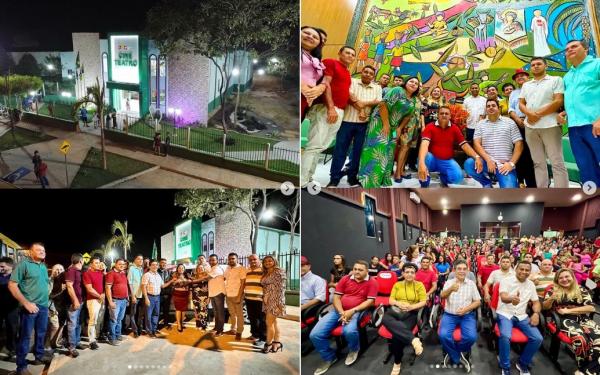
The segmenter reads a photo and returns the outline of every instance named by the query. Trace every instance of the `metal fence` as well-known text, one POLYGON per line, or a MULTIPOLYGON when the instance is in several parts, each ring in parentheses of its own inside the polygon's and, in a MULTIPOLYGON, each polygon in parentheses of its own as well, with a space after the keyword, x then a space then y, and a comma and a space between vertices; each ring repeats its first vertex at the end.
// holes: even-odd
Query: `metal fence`
MULTIPOLYGON (((290 252, 284 252, 268 254, 259 254, 260 259, 268 255, 272 256, 277 259, 279 267, 283 269, 286 273, 287 287, 286 285, 287 290, 299 290, 300 286, 300 250, 294 249, 290 252)), ((238 256, 238 263, 245 267, 249 266, 248 256, 238 256)), ((227 257, 218 257, 219 264, 227 265, 227 257)))
POLYGON ((107 117, 105 122, 107 129, 146 139, 153 139, 158 131, 161 135, 161 139, 164 145, 168 135, 171 147, 178 147, 215 156, 242 163, 260 167, 269 170, 295 176, 299 175, 299 151, 273 146, 276 142, 271 139, 253 137, 231 131, 226 134, 222 130, 193 126, 174 126, 170 124, 154 122, 151 118, 141 119, 125 114, 116 114, 107 117))

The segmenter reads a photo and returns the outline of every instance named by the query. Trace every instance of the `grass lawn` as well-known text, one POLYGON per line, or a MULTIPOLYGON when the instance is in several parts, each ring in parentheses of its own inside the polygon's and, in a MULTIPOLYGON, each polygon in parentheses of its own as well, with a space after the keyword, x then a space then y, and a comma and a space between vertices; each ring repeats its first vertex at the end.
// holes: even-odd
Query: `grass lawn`
MULTIPOLYGON (((190 148, 200 151, 211 153, 220 153, 222 148, 222 139, 223 131, 218 129, 199 127, 191 128, 190 143, 190 148)), ((275 145, 279 140, 248 135, 231 131, 227 134, 228 139, 233 139, 234 143, 226 146, 226 151, 260 151, 264 150, 266 144, 275 145)), ((187 146, 187 128, 183 127, 177 128, 169 124, 161 123, 161 137, 164 142, 167 133, 170 133, 171 144, 176 145, 187 146)), ((154 129, 142 122, 138 121, 129 127, 129 133, 152 139, 154 136, 154 129)))
MULTIPOLYGON (((67 104, 59 103, 54 103, 54 117, 63 119, 68 120, 73 120, 72 110, 72 106, 67 104)), ((48 102, 46 102, 39 108, 39 114, 43 115, 50 116, 48 109, 48 102)))
MULTIPOLYGON (((269 170, 283 173, 294 176, 298 176, 300 167, 299 165, 286 160, 269 160, 269 170)), ((260 167, 264 167, 264 160, 253 160, 251 161, 242 161, 242 163, 246 163, 251 165, 255 165, 260 167)))
POLYGON ((71 184, 70 188, 97 188, 104 185, 122 178, 142 171, 152 167, 152 164, 147 163, 108 152, 106 153, 107 157, 107 170, 102 170, 101 150, 96 148, 91 148, 88 153, 77 174, 71 184))
POLYGON ((14 131, 10 131, 10 130, 0 137, 0 151, 4 151, 32 144, 43 142, 55 139, 54 137, 36 132, 26 129, 15 127, 14 131))

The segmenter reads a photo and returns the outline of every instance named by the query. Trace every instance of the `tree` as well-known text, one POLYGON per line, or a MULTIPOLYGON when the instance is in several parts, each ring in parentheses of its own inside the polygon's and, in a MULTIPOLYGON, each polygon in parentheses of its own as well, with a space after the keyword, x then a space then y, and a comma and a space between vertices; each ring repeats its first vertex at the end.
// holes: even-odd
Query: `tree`
POLYGON ((157 44, 161 52, 168 55, 174 53, 189 53, 206 56, 215 66, 221 78, 218 88, 222 113, 221 121, 225 134, 227 130, 227 121, 225 112, 226 94, 232 75, 230 56, 234 51, 271 51, 279 49, 289 42, 289 33, 297 34, 298 20, 298 8, 297 1, 283 0, 247 0, 239 2, 229 0, 213 1, 179 0, 165 1, 152 8, 148 14, 146 32, 157 44))
POLYGON ((3 75, 8 74, 9 71, 14 71, 14 61, 11 55, 0 45, 0 75, 3 75))
POLYGON ((252 249, 252 254, 256 254, 256 241, 258 229, 259 219, 255 212, 257 206, 262 196, 262 211, 266 210, 267 200, 267 196, 266 189, 195 189, 193 190, 185 190, 177 193, 175 197, 175 204, 185 208, 184 217, 191 218, 200 218, 205 215, 213 217, 217 215, 239 210, 247 217, 251 224, 250 240, 252 249))
POLYGON ((25 53, 21 58, 19 62, 15 68, 15 73, 23 75, 40 76, 41 72, 41 69, 37 61, 34 56, 29 53, 25 53))
POLYGON ((127 219, 123 222, 116 220, 112 223, 111 231, 113 236, 108 242, 106 247, 111 249, 114 245, 118 245, 122 247, 124 252, 124 258, 127 259, 127 253, 133 243, 134 243, 132 234, 128 233, 128 224, 127 219))
POLYGON ((294 201, 293 206, 290 206, 285 216, 276 215, 287 222, 290 226, 290 231, 289 250, 291 253, 294 249, 293 244, 294 237, 296 230, 296 228, 300 222, 300 201, 301 201, 299 192, 295 190, 294 201))
POLYGON ((3 79, 0 79, 0 95, 8 95, 12 94, 17 95, 21 95, 33 90, 34 91, 38 91, 42 86, 42 82, 41 78, 32 76, 14 75, 14 74, 3 77, 3 79))
POLYGON ((107 170, 107 162, 105 146, 105 134, 104 136, 105 119, 104 115, 105 111, 105 103, 104 99, 105 95, 105 90, 103 85, 100 85, 98 78, 96 78, 96 85, 87 88, 87 96, 78 99, 73 105, 73 112, 75 116, 81 106, 86 106, 90 104, 94 106, 99 117, 101 136, 101 148, 103 169, 107 170))

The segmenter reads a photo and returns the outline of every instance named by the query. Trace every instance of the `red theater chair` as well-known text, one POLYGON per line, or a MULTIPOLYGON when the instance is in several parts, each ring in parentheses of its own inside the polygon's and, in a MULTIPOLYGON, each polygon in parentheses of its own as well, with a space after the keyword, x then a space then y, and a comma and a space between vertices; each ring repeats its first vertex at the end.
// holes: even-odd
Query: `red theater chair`
MULTIPOLYGON (((371 309, 364 312, 358 324, 359 331, 360 347, 360 351, 362 352, 366 349, 368 345, 367 334, 367 326, 374 326, 372 321, 373 319, 373 310, 371 309)), ((339 352, 345 345, 343 337, 343 327, 340 322, 331 332, 331 337, 335 337, 336 344, 339 352)), ((320 312, 319 317, 321 317, 328 313, 334 309, 333 304, 329 304, 320 312)))
MULTIPOLYGON (((496 283, 493 288, 490 304, 492 315, 491 328, 492 326, 492 335, 490 335, 490 340, 489 345, 492 350, 498 352, 498 340, 500 336, 500 332, 498 323, 498 319, 496 311, 499 301, 499 288, 500 284, 496 283)), ((512 331, 511 340, 511 344, 517 344, 522 345, 528 343, 528 337, 519 329, 513 326, 512 331)))
POLYGON ((397 281, 397 275, 395 271, 380 271, 377 276, 378 290, 378 294, 375 300, 374 307, 375 305, 375 310, 373 314, 374 325, 378 327, 381 323, 385 309, 389 306, 389 297, 391 293, 393 286, 397 281))
MULTIPOLYGON (((388 346, 388 351, 383 361, 384 364, 387 364, 390 360, 393 354, 391 350, 391 342, 392 336, 391 332, 387 330, 385 326, 381 325, 381 321, 383 317, 383 314, 381 314, 381 318, 376 319, 379 323, 378 327, 378 332, 379 336, 387 340, 388 346)), ((424 323, 423 314, 423 307, 418 312, 417 323, 413 329, 413 333, 415 337, 419 337, 420 333, 422 332, 424 323)), ((414 363, 416 358, 415 354, 408 363, 412 366, 414 363)))
MULTIPOLYGON (((323 311, 329 304, 325 303, 321 303, 313 306, 301 312, 301 335, 303 342, 301 353, 302 356, 309 354, 314 348, 308 337, 312 329, 316 324, 323 311), (303 344, 306 342, 306 345, 303 344)), ((326 287, 326 296, 325 301, 329 301, 329 290, 327 287, 327 281, 325 281, 326 287)))

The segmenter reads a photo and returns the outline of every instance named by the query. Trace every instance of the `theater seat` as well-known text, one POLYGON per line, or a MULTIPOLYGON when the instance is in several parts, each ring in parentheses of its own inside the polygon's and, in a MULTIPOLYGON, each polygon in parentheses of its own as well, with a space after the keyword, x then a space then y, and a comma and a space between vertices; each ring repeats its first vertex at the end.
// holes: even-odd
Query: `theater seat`
MULTIPOLYGON (((527 336, 523 334, 521 330, 515 327, 512 328, 511 343, 526 343, 529 341, 528 340, 527 336)), ((496 323, 494 327, 494 331, 497 337, 500 337, 499 325, 496 323)))
POLYGON ((561 331, 557 329, 556 324, 553 322, 547 322, 546 326, 552 334, 556 334, 556 335, 560 341, 568 345, 572 345, 572 339, 561 331))
MULTIPOLYGON (((369 313, 365 313, 361 319, 359 323, 359 329, 362 329, 366 327, 369 323, 371 319, 371 314, 369 313)), ((343 326, 344 325, 340 324, 332 330, 331 333, 332 336, 337 337, 342 336, 343 328, 343 326)))

